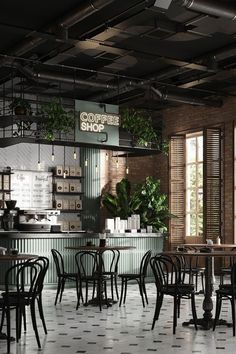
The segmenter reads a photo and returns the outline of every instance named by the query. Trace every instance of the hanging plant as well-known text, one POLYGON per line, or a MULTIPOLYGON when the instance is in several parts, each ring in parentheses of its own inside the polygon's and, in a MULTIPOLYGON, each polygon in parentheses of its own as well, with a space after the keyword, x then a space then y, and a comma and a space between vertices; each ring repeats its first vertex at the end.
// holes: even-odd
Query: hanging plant
POLYGON ((152 124, 152 119, 148 112, 139 110, 129 109, 125 109, 122 114, 121 123, 121 127, 128 131, 133 137, 135 144, 146 147, 150 146, 151 143, 153 147, 159 148, 161 141, 161 136, 154 128, 152 124))
POLYGON ((13 110, 14 110, 15 115, 25 115, 30 114, 31 110, 31 108, 30 103, 26 100, 20 97, 15 97, 9 106, 10 109, 13 110))
POLYGON ((42 108, 42 113, 45 117, 45 121, 43 124, 43 130, 45 131, 44 138, 48 140, 53 141, 55 138, 55 133, 67 133, 73 129, 74 129, 74 125, 75 123, 74 119, 74 115, 70 113, 65 111, 59 99, 56 99, 45 105, 42 108))

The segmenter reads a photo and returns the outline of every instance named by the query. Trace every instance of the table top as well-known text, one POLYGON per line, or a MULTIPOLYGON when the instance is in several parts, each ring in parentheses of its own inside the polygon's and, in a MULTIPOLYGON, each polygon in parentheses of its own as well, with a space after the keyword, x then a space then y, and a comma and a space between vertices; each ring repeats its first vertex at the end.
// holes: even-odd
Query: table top
POLYGON ((206 244, 181 244, 178 246, 183 247, 191 247, 195 248, 194 247, 198 248, 200 247, 217 248, 236 248, 236 244, 215 244, 209 245, 205 243, 206 244))
POLYGON ((66 246, 65 249, 72 250, 89 250, 100 251, 102 252, 108 250, 127 250, 134 249, 137 247, 133 246, 106 246, 102 247, 98 246, 93 245, 95 246, 81 245, 83 246, 80 245, 76 246, 66 246))
POLYGON ((20 261, 25 260, 34 259, 38 257, 38 255, 28 254, 20 254, 16 255, 6 254, 4 255, 0 255, 0 261, 20 261))
POLYGON ((202 252, 198 251, 199 252, 191 251, 186 252, 178 251, 166 251, 159 254, 166 255, 178 255, 189 256, 193 256, 212 257, 220 257, 231 256, 235 256, 236 254, 236 252, 227 250, 226 251, 222 250, 222 251, 202 252))

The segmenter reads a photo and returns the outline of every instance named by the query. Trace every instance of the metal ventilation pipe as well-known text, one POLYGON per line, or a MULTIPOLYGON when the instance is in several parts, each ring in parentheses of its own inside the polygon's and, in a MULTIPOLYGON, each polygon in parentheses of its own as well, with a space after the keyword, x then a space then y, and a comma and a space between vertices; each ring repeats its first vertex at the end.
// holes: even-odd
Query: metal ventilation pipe
POLYGON ((232 20, 236 20, 236 6, 235 4, 220 0, 181 0, 177 0, 177 2, 181 2, 181 5, 185 7, 190 10, 191 10, 205 14, 212 16, 226 18, 232 20))
POLYGON ((151 87, 151 90, 159 97, 163 100, 175 102, 188 104, 193 105, 202 106, 221 107, 223 104, 222 100, 219 99, 215 100, 211 100, 203 99, 195 97, 185 96, 179 94, 173 93, 169 93, 167 92, 163 93, 159 90, 153 87, 151 87))

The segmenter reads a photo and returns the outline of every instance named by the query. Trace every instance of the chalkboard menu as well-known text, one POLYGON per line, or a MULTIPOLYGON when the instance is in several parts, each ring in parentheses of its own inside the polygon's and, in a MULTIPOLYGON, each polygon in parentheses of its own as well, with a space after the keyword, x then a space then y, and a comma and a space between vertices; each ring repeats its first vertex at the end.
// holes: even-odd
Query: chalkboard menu
POLYGON ((17 200, 17 204, 16 206, 22 209, 35 208, 52 208, 52 172, 13 170, 13 174, 11 178, 11 190, 12 188, 11 197, 12 200, 17 200))

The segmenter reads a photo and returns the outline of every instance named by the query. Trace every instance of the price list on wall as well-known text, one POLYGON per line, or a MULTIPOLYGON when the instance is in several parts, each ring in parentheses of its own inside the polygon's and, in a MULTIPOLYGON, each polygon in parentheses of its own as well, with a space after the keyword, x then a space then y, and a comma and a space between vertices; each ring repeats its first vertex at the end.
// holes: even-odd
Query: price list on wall
POLYGON ((16 206, 22 209, 33 208, 52 208, 52 173, 50 172, 33 171, 13 170, 13 174, 11 178, 11 190, 12 188, 11 196, 12 200, 17 200, 17 204, 16 206))

